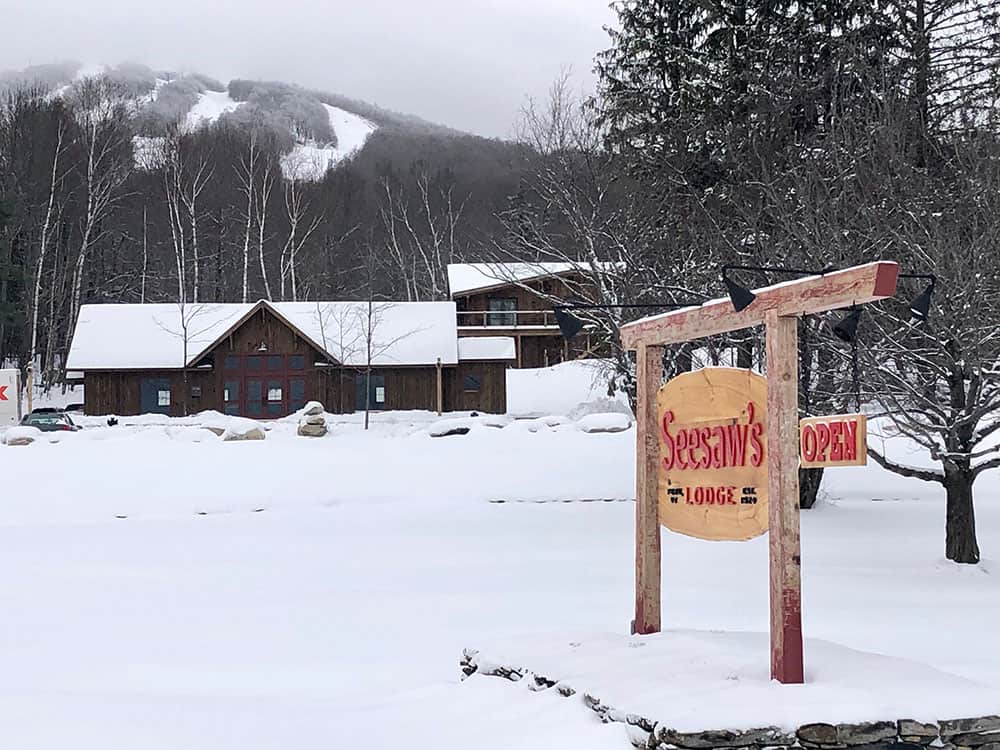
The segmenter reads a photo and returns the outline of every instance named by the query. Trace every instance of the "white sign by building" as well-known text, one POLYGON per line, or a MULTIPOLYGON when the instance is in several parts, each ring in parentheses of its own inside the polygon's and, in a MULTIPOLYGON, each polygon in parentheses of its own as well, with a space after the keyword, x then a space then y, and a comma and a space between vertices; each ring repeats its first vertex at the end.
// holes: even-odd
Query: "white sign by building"
POLYGON ((16 425, 20 421, 19 372, 16 368, 0 370, 0 426, 16 425))

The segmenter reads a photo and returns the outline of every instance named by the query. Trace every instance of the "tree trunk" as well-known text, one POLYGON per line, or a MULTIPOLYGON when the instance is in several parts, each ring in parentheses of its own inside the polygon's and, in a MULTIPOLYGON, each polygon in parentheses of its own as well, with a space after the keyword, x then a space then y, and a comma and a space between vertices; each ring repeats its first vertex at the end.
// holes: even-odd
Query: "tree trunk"
POLYGON ((976 537, 975 521, 973 501, 973 485, 974 477, 971 472, 945 468, 944 482, 947 498, 946 540, 946 558, 958 563, 977 564, 980 560, 980 553, 976 537))
POLYGON ((799 500, 801 509, 811 509, 815 505, 822 480, 824 469, 820 468, 811 468, 807 469, 799 468, 799 500))

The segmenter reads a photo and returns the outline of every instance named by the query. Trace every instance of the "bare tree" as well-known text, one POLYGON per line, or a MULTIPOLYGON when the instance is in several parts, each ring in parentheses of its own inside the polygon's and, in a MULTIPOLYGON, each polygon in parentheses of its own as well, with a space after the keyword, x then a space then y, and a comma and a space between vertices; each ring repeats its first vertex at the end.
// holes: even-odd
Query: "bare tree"
POLYGON ((322 216, 316 215, 306 224, 306 219, 310 206, 301 182, 296 179, 285 180, 284 191, 284 202, 289 225, 289 233, 281 253, 279 265, 280 279, 280 293, 282 301, 286 299, 286 285, 290 289, 292 301, 298 301, 297 256, 312 235, 322 222, 322 216))
POLYGON ((255 214, 254 209, 257 195, 256 190, 256 184, 259 162, 264 158, 259 148, 257 130, 250 130, 246 151, 235 168, 238 183, 245 202, 244 218, 244 230, 242 248, 242 302, 247 302, 249 294, 249 279, 248 275, 249 265, 251 234, 251 230, 255 214))
POLYGON ((132 165, 131 153, 130 98, 127 91, 104 78, 92 78, 79 82, 71 108, 79 129, 79 142, 83 152, 82 161, 84 200, 81 235, 73 276, 70 320, 75 321, 79 310, 84 272, 89 252, 107 231, 107 219, 123 196, 122 189, 131 173, 132 165))
POLYGON ((43 285, 43 274, 50 238, 54 223, 57 191, 64 174, 59 164, 66 150, 65 141, 65 123, 60 119, 57 129, 48 189, 48 196, 39 240, 39 244, 32 287, 31 317, 31 341, 29 350, 27 387, 28 391, 28 408, 31 409, 33 399, 34 377, 37 357, 38 341, 39 312, 43 285))
POLYGON ((421 169, 415 178, 418 199, 415 207, 410 204, 402 185, 394 185, 389 178, 382 178, 380 215, 386 236, 386 250, 403 284, 406 300, 411 301, 448 299, 447 266, 460 255, 457 236, 466 200, 456 201, 453 185, 434 186, 425 168, 421 169))

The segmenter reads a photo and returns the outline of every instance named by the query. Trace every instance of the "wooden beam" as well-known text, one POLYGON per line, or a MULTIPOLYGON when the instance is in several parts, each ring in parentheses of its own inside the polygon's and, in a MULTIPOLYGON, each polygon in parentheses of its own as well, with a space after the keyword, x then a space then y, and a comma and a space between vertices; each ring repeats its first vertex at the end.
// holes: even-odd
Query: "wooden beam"
POLYGON ((736 312, 728 298, 711 301, 697 307, 687 308, 635 321, 621 327, 621 338, 625 349, 637 350, 640 345, 659 346, 730 332, 762 324, 769 312, 782 316, 795 316, 821 312, 868 303, 891 297, 895 292, 899 268, 895 262, 880 261, 818 276, 809 277, 756 290, 757 299, 743 311, 736 312))
POLYGON ((661 628, 660 592, 661 586, 661 551, 658 507, 659 489, 659 428, 657 414, 657 395, 663 376, 663 347, 640 346, 637 352, 637 395, 636 420, 637 434, 635 601, 634 633, 645 634, 659 632, 661 628))
POLYGON ((436 397, 437 415, 441 417, 443 409, 443 399, 442 366, 441 358, 437 358, 436 365, 436 397))
POLYGON ((798 456, 798 372, 797 321, 795 317, 779 316, 773 309, 766 318, 767 408, 767 464, 769 509, 769 524, 771 677, 779 682, 795 684, 803 683, 803 651, 802 647, 798 456))

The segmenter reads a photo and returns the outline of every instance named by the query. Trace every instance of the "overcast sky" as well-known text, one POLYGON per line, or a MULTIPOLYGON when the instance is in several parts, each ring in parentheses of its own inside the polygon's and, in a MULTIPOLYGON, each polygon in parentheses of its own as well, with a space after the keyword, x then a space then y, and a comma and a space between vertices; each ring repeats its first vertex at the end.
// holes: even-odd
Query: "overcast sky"
POLYGON ((225 81, 237 77, 281 80, 340 93, 465 130, 489 136, 508 136, 527 95, 540 96, 563 67, 572 66, 578 88, 592 86, 592 56, 608 44, 602 26, 614 20, 606 0, 164 0, 0 0, 3 43, 0 47, 0 70, 66 60, 108 64, 135 60, 159 68, 208 74, 225 81))

